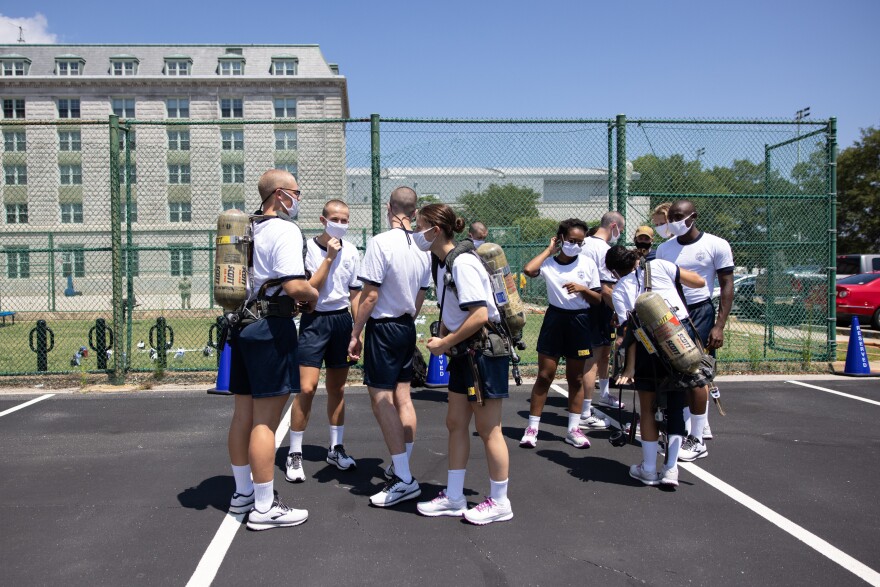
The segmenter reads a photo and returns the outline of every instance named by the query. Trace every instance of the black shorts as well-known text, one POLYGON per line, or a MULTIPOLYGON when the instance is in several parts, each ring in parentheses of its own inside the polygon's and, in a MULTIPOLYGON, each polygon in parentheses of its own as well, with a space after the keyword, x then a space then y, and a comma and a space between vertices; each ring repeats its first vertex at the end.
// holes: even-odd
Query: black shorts
POLYGON ((614 311, 604 303, 590 307, 589 313, 589 320, 591 336, 592 348, 611 345, 611 323, 614 315, 614 311))
MULTIPOLYGON (((510 357, 488 357, 477 351, 475 358, 483 383, 482 391, 484 399, 504 399, 509 397, 508 390, 508 376, 510 357)), ((448 389, 451 393, 468 394, 469 389, 473 387, 474 379, 468 358, 464 356, 458 356, 450 360, 448 369, 449 373, 449 380, 448 389)))
POLYGON ((406 314, 395 318, 371 319, 367 320, 364 344, 364 381, 367 386, 387 390, 394 390, 399 382, 411 382, 413 375, 413 361, 416 339, 416 332, 413 317, 406 314))
POLYGON ((300 321, 299 346, 298 354, 300 366, 321 368, 323 362, 328 369, 347 368, 355 363, 348 360, 348 346, 351 338, 353 323, 352 316, 347 308, 335 311, 317 312, 303 314, 300 321))
POLYGON ((592 357, 592 342, 590 320, 589 321, 590 310, 564 310, 550 305, 544 317, 536 347, 538 353, 558 359, 561 355, 573 360, 586 360, 592 357))
POLYGON ((297 335, 296 327, 292 318, 268 317, 248 325, 242 329, 233 328, 229 336, 229 344, 231 349, 230 390, 233 394, 250 395, 256 399, 298 393, 300 388, 297 335))
MULTIPOLYGON (((708 344, 709 335, 715 324, 715 308, 709 299, 688 306, 687 309, 694 327, 704 347, 708 344)), ((709 354, 716 356, 714 348, 709 354)), ((690 326, 686 320, 685 325, 690 326)))

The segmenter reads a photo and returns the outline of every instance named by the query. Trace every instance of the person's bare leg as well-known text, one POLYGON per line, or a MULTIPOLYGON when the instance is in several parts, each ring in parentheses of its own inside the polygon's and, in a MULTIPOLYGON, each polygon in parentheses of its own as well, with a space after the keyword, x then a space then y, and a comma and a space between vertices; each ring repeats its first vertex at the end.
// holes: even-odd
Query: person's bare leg
POLYGON ((288 395, 253 399, 253 425, 250 436, 248 456, 251 467, 254 483, 265 483, 274 480, 275 450, 275 433, 280 421, 284 407, 288 399, 288 395))
POLYGON ((244 466, 249 465, 248 449, 253 422, 253 398, 249 395, 236 395, 234 397, 234 410, 228 434, 228 448, 231 464, 235 466, 244 466))
POLYGON ((470 441, 470 423, 473 412, 466 395, 458 393, 448 393, 448 406, 446 424, 449 433, 448 444, 448 466, 450 470, 462 470, 466 468, 469 459, 470 441))
POLYGON ((540 417, 547 398, 549 388, 555 378, 558 365, 558 358, 554 358, 540 353, 538 357, 539 368, 538 375, 531 391, 530 404, 530 415, 534 417, 540 417))
POLYGON ((291 411, 291 430, 295 432, 302 432, 306 430, 310 417, 312 403, 315 395, 319 380, 320 372, 319 368, 308 366, 300 366, 300 393, 294 396, 293 405, 291 411))
POLYGON ((344 388, 347 379, 349 368, 339 368, 337 369, 327 369, 325 374, 328 397, 327 404, 327 413, 329 425, 338 426, 343 426, 345 422, 345 411, 344 388))

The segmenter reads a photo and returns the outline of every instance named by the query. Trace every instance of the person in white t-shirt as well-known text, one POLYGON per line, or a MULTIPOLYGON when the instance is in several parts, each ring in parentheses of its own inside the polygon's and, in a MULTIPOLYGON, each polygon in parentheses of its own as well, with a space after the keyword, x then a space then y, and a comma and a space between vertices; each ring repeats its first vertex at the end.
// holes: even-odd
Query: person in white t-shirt
POLYGON ((375 236, 368 242, 359 274, 363 289, 348 349, 349 356, 357 361, 364 350, 364 380, 370 395, 373 411, 391 455, 392 464, 386 471, 388 482, 381 491, 370 498, 374 506, 387 507, 418 496, 421 488, 410 472, 409 458, 412 452, 416 428, 416 416, 410 395, 416 337, 414 318, 419 312, 430 284, 430 256, 416 246, 412 239, 411 220, 416 210, 417 194, 411 188, 403 186, 392 191, 386 212, 390 230, 375 236), (365 340, 361 344, 360 337, 366 326, 365 340))
POLYGON ((263 219, 254 225, 253 234, 250 302, 265 301, 267 315, 243 327, 231 327, 228 343, 231 349, 230 388, 236 401, 228 436, 228 447, 236 488, 229 509, 230 513, 249 513, 248 528, 255 530, 297 525, 307 521, 308 511, 288 508, 274 493, 275 433, 289 395, 299 391, 299 369, 297 357, 297 331, 292 317, 296 302, 307 302, 310 310, 318 298, 318 291, 306 281, 302 255, 303 243, 301 232, 292 219, 296 217, 301 194, 294 176, 284 170, 269 170, 261 176, 258 184, 263 219))
MULTIPOLYGON (((630 467, 629 475, 647 485, 678 486, 677 460, 686 434, 684 416, 686 391, 678 389, 662 389, 666 393, 667 433, 667 456, 665 465, 659 474, 656 467, 659 433, 654 413, 658 388, 667 375, 667 368, 658 356, 649 354, 643 345, 629 331, 623 338, 627 346, 624 369, 616 383, 621 385, 632 383, 639 395, 642 454, 642 462, 630 467)), ((619 278, 612 292, 613 306, 624 332, 630 330, 632 325, 629 321, 639 295, 646 291, 646 268, 640 268, 639 253, 621 246, 611 247, 606 256, 606 266, 619 278)), ((681 284, 698 288, 706 282, 698 274, 682 269, 667 261, 656 259, 646 263, 651 270, 651 290, 660 295, 675 312, 674 321, 685 322, 688 318, 687 309, 679 294, 681 284)))
POLYGON ((343 239, 348 228, 350 214, 348 204, 335 198, 324 205, 320 219, 325 228, 321 234, 307 241, 305 268, 312 274, 308 282, 320 292, 315 311, 303 315, 300 322, 299 345, 300 378, 301 392, 295 396, 291 410, 290 445, 286 466, 286 480, 296 483, 305 481, 302 450, 303 436, 309 420, 312 402, 317 388, 322 363, 326 368, 327 411, 330 435, 327 462, 344 471, 356 468, 356 462, 346 452, 343 441, 345 412, 344 389, 351 363, 347 352, 362 285, 357 276, 360 265, 360 254, 353 244, 343 239))
MULTIPOLYGON (((565 442, 579 448, 588 448, 591 443, 581 430, 581 410, 584 400, 583 375, 585 363, 594 357, 589 316, 592 307, 602 304, 600 273, 595 263, 581 252, 588 228, 582 220, 568 219, 561 222, 548 247, 524 266, 523 272, 532 279, 540 275, 546 282, 548 305, 536 346, 538 354, 538 375, 531 393, 530 412, 526 429, 520 443, 521 447, 532 448, 536 447, 541 416, 550 386, 555 378, 560 356, 566 358, 566 377, 568 385, 568 422, 565 442)), ((585 428, 598 428, 598 425, 584 425, 585 428)))
POLYGON ((448 408, 446 422, 449 433, 447 486, 434 499, 417 504, 418 511, 425 516, 462 516, 470 522, 479 525, 512 519, 513 514, 507 494, 508 483, 509 455, 501 427, 502 400, 508 397, 509 356, 487 356, 483 349, 483 327, 497 331, 501 318, 496 306, 488 273, 479 257, 474 253, 464 253, 455 257, 451 269, 447 268, 448 256, 455 247, 454 233, 463 231, 464 223, 447 204, 429 204, 418 211, 414 240, 420 249, 433 253, 439 260, 435 281, 438 300, 442 306, 439 332, 427 341, 427 348, 436 356, 447 354, 452 356, 449 363, 448 408), (484 443, 489 473, 490 495, 474 508, 468 509, 463 492, 470 447, 470 421, 476 419, 476 429, 484 443), (475 383, 468 349, 474 349, 473 362, 479 373, 479 385, 484 405, 470 399, 475 383))
POLYGON ((469 227, 468 236, 474 244, 474 248, 479 248, 479 246, 486 242, 488 238, 488 230, 485 224, 479 221, 473 221, 469 227))
MULTIPOLYGON (((690 200, 679 200, 672 204, 667 213, 668 223, 657 228, 657 232, 667 240, 657 248, 657 258, 672 262, 683 268, 696 272, 704 278, 706 285, 699 288, 684 287, 685 301, 698 336, 707 350, 714 356, 716 350, 724 344, 724 328, 732 307, 734 261, 730 244, 724 239, 699 230, 697 226, 697 210, 690 200), (717 319, 711 299, 716 276, 721 290, 717 319)), ((712 437, 708 421, 708 387, 696 389, 690 400, 690 434, 681 453, 680 460, 690 461, 707 456, 707 449, 703 441, 712 437)))

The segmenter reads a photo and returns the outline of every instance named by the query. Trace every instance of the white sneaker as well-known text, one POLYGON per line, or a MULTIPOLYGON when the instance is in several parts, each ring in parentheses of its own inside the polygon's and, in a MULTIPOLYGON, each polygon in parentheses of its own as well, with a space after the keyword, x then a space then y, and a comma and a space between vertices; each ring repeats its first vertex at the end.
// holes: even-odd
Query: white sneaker
POLYGON ((260 512, 255 509, 250 513, 247 524, 248 529, 253 530, 262 530, 280 527, 286 527, 299 525, 305 522, 308 518, 308 511, 291 508, 282 503, 277 494, 276 494, 272 505, 267 512, 260 512))
POLYGON ((430 517, 447 516, 458 517, 463 515, 467 509, 467 502, 463 495, 459 500, 452 500, 445 494, 445 490, 441 490, 437 497, 430 501, 417 503, 417 509, 422 515, 430 517))
POLYGON ((464 514, 464 518, 471 523, 477 525, 485 525, 493 522, 510 520, 513 516, 510 502, 508 499, 505 504, 499 504, 490 497, 473 508, 467 510, 464 514))
POLYGON ((372 505, 379 507, 388 507, 404 501, 416 498, 420 495, 420 488, 416 479, 412 478, 411 482, 406 483, 395 475, 391 480, 387 482, 381 491, 370 498, 372 505))
POLYGON ((537 444, 537 438, 538 430, 531 427, 527 427, 523 436, 519 443, 521 447, 531 448, 535 448, 537 444))
POLYGON ((586 418, 581 417, 579 424, 580 429, 596 430, 606 429, 610 426, 610 422, 608 419, 594 413, 586 418))
POLYGON ((598 398, 593 399, 593 403, 599 406, 611 408, 615 408, 625 409, 626 405, 622 403, 615 397, 610 394, 600 394, 598 398))
POLYGON ((678 467, 674 465, 674 466, 668 468, 664 468, 661 472, 659 481, 661 485, 677 487, 679 483, 678 479, 679 475, 678 467))
POLYGON ((644 484, 650 486, 655 486, 660 483, 657 472, 648 472, 644 470, 641 463, 630 466, 629 473, 631 477, 640 481, 644 484))
POLYGON ((286 481, 294 483, 300 483, 305 482, 306 478, 302 464, 302 453, 289 453, 286 462, 286 481))
POLYGON ((337 445, 329 449, 326 461, 330 464, 334 465, 339 469, 344 471, 349 469, 356 468, 356 463, 354 459, 347 455, 342 444, 337 444, 337 445))
POLYGON ((678 457, 678 461, 691 462, 700 458, 704 458, 708 455, 708 451, 704 443, 700 442, 694 435, 689 435, 684 441, 681 447, 678 457))
POLYGON ((249 495, 245 495, 235 492, 232 497, 229 509, 229 513, 238 514, 248 513, 254 509, 255 497, 254 490, 249 495))
POLYGON ((702 436, 704 441, 706 440, 713 439, 713 435, 709 424, 708 423, 704 426, 703 430, 703 434, 702 436))
POLYGON ((565 438, 565 442, 577 448, 590 448, 590 441, 578 427, 573 429, 569 430, 565 438))

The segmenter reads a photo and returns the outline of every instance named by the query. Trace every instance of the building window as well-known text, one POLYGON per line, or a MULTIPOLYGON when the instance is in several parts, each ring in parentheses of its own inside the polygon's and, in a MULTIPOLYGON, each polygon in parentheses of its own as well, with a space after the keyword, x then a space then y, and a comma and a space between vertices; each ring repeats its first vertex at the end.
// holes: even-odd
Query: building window
POLYGON ((168 183, 174 185, 179 185, 190 184, 190 165, 186 164, 170 164, 168 167, 168 183))
POLYGON ((166 100, 167 112, 167 118, 189 118, 189 98, 170 98, 166 100))
POLYGON ((185 248, 177 246, 170 249, 170 268, 172 276, 192 276, 192 252, 191 248, 185 248))
POLYGON ((276 118, 296 118, 296 98, 274 98, 274 109, 276 118))
POLYGON ((134 60, 111 60, 111 75, 118 76, 131 76, 136 74, 137 70, 137 62, 134 60))
POLYGON ((13 248, 11 247, 6 249, 7 263, 7 278, 12 279, 22 279, 30 277, 30 273, 29 252, 24 248, 13 248))
POLYGON ((293 163, 277 163, 275 166, 276 169, 287 171, 293 175, 296 176, 298 172, 298 168, 297 164, 293 163))
POLYGON ((232 209, 236 209, 245 212, 245 202, 242 200, 237 200, 235 201, 222 201, 222 210, 224 211, 232 209))
POLYGON ((169 202, 169 219, 171 223, 190 222, 191 220, 191 202, 169 202))
MULTIPOLYGON (((137 223, 138 217, 137 202, 132 200, 131 205, 131 223, 137 223)), ((126 210, 127 208, 125 200, 123 199, 120 205, 120 218, 122 223, 126 223, 126 210)))
POLYGON ((120 118, 135 118, 135 98, 112 98, 112 113, 120 118))
POLYGON ((243 150, 244 144, 244 134, 243 130, 222 130, 221 133, 222 145, 222 149, 226 151, 239 151, 243 150))
POLYGON ((29 62, 24 60, 3 60, 2 65, 2 69, 0 69, 0 73, 4 76, 23 76, 27 74, 29 62))
POLYGON ((298 65, 298 61, 295 59, 273 59, 272 64, 272 75, 297 75, 298 65))
POLYGON ((56 60, 56 74, 62 76, 77 76, 81 75, 84 63, 82 60, 56 60))
POLYGON ((122 257, 122 265, 123 271, 130 271, 130 275, 133 277, 139 277, 139 251, 135 249, 130 251, 131 266, 129 268, 127 264, 128 256, 129 251, 125 248, 121 249, 122 257))
POLYGON ((275 150, 295 150, 297 147, 297 131, 293 130, 275 130, 275 150))
POLYGON ((27 185, 27 165, 4 165, 5 184, 10 185, 27 185))
POLYGON ((26 135, 25 131, 4 131, 4 149, 8 152, 22 152, 26 151, 26 135))
POLYGON ((5 119, 24 119, 26 114, 25 109, 25 99, 3 99, 3 114, 5 119))
POLYGON ((169 59, 165 61, 165 74, 171 76, 186 76, 190 75, 190 71, 191 61, 187 60, 173 60, 169 59))
POLYGON ((83 208, 82 203, 60 203, 61 218, 61 222, 66 224, 69 223, 74 223, 78 224, 83 223, 83 208))
POLYGON ((136 150, 136 132, 134 129, 124 130, 120 129, 119 136, 119 147, 120 151, 124 152, 127 144, 128 149, 132 151, 136 150))
POLYGON ((80 118, 80 100, 73 98, 71 99, 58 99, 57 103, 58 109, 58 115, 60 119, 76 119, 80 118))
POLYGON ((239 184, 244 183, 244 168, 243 164, 222 164, 222 183, 227 184, 239 184))
POLYGON ((28 204, 6 204, 6 224, 28 224, 28 204))
POLYGON ((85 259, 84 250, 74 249, 61 252, 62 258, 62 273, 63 277, 69 277, 71 274, 76 277, 85 277, 85 259))
POLYGON ((59 165, 60 177, 60 181, 61 185, 82 185, 82 170, 81 165, 59 165))
POLYGON ((221 118, 243 118, 243 100, 238 98, 222 98, 220 102, 221 110, 221 118))
POLYGON ((74 131, 59 131, 59 151, 81 151, 81 131, 78 130, 74 131))
MULTIPOLYGON (((137 183, 136 165, 132 163, 129 167, 130 172, 128 185, 133 185, 137 183)), ((126 180, 126 167, 124 163, 119 166, 119 175, 120 185, 124 186, 127 185, 126 180)))
POLYGON ((244 61, 239 59, 224 59, 219 62, 219 75, 243 75, 244 65, 244 61))
POLYGON ((176 131, 168 130, 168 149, 178 151, 190 151, 190 131, 176 131))

